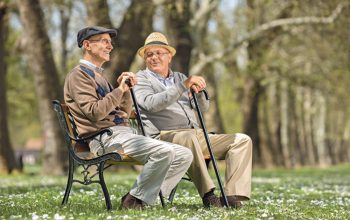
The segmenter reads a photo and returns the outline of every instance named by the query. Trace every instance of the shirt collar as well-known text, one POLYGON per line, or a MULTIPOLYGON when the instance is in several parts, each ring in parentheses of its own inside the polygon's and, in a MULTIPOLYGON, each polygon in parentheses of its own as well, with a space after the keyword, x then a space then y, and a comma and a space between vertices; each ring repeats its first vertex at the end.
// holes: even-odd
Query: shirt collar
POLYGON ((171 69, 167 70, 169 71, 169 76, 166 78, 164 78, 158 74, 152 71, 148 68, 146 68, 146 71, 155 77, 160 80, 169 80, 173 78, 174 78, 174 74, 172 70, 171 69))
POLYGON ((80 63, 88 66, 94 70, 99 73, 101 73, 105 70, 103 68, 99 67, 98 67, 89 61, 83 59, 79 59, 81 60, 79 61, 80 63))

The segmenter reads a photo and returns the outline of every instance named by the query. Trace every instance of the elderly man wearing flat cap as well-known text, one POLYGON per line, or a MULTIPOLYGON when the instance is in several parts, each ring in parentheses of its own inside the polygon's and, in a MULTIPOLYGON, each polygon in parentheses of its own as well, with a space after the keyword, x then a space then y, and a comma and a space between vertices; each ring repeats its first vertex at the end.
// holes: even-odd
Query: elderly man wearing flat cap
MULTIPOLYGON (((193 181, 201 197, 205 207, 222 207, 224 203, 223 199, 218 198, 214 193, 215 186, 208 172, 205 161, 204 156, 209 154, 203 133, 199 126, 193 110, 192 98, 190 92, 190 88, 197 93, 205 89, 206 83, 203 77, 197 76, 191 76, 187 78, 184 74, 172 71, 169 67, 172 59, 176 52, 174 48, 169 45, 165 36, 157 31, 148 36, 143 47, 138 50, 138 55, 143 58, 147 68, 138 72, 137 75, 138 83, 135 87, 135 91, 147 134, 154 138, 178 144, 187 147, 192 151, 194 159, 188 171, 189 176, 193 181)), ((239 133, 234 134, 209 134, 209 136, 215 156, 226 161, 225 185, 224 188, 230 207, 237 208, 243 207, 241 201, 248 200, 251 194, 252 150, 252 142, 249 136, 239 133)), ((202 110, 208 110, 209 104, 203 94, 199 94, 199 104, 202 110)))
POLYGON ((77 66, 73 68, 66 77, 64 87, 64 99, 70 110, 75 120, 80 137, 86 135, 104 128, 110 128, 114 133, 110 136, 104 134, 91 141, 89 144, 91 152, 97 155, 114 151, 121 151, 138 161, 144 164, 143 170, 137 178, 132 188, 122 199, 121 204, 121 208, 130 209, 141 209, 146 205, 153 205, 161 189, 164 196, 168 196, 172 190, 181 179, 187 170, 192 161, 192 154, 190 150, 181 146, 142 136, 137 134, 136 130, 130 127, 127 120, 132 110, 132 101, 129 87, 125 82, 126 78, 130 80, 132 87, 138 82, 133 72, 123 72, 117 79, 117 88, 113 88, 103 76, 103 71, 102 64, 110 60, 110 54, 113 48, 112 42, 112 38, 116 36, 116 30, 95 26, 93 27, 87 27, 79 31, 77 37, 78 46, 83 49, 83 57, 77 66), (101 148, 100 141, 105 146, 105 150, 101 148))

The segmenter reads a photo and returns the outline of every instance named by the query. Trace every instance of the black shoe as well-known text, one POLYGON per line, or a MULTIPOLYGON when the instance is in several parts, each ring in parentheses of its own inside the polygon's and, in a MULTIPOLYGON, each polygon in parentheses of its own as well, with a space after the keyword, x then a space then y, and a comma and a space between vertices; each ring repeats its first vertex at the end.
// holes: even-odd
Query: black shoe
POLYGON ((208 196, 205 195, 202 199, 204 207, 208 208, 211 207, 223 207, 221 203, 219 198, 214 194, 210 194, 212 195, 206 195, 208 196))
MULTIPOLYGON (((228 203, 229 207, 236 209, 239 209, 243 207, 243 205, 239 199, 235 196, 226 196, 228 203)), ((224 202, 224 198, 222 197, 220 197, 220 199, 222 206, 225 206, 224 202)))
POLYGON ((143 201, 133 196, 128 192, 127 194, 122 197, 121 202, 120 209, 132 209, 141 210, 143 209, 145 205, 144 205, 143 201))

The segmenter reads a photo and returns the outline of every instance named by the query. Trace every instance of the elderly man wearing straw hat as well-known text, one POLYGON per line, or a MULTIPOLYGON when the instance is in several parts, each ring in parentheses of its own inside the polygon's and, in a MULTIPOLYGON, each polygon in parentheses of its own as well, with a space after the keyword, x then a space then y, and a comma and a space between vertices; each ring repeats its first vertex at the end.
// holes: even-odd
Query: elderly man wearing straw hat
POLYGON ((117 80, 118 88, 113 88, 103 76, 102 64, 110 60, 110 53, 113 49, 112 38, 116 36, 116 30, 96 26, 83 28, 79 31, 77 37, 78 46, 83 49, 83 56, 78 65, 72 69, 65 79, 64 92, 64 99, 70 110, 75 120, 80 137, 89 134, 104 128, 109 128, 114 132, 110 136, 104 134, 97 137, 89 143, 90 151, 97 155, 114 151, 121 151, 138 161, 144 164, 143 170, 137 178, 131 190, 122 198, 120 208, 129 209, 141 209, 147 204, 152 205, 156 200, 158 193, 162 190, 163 195, 169 195, 171 191, 181 179, 186 172, 192 161, 192 155, 190 150, 181 146, 157 140, 137 134, 137 131, 129 126, 128 119, 132 109, 132 102, 130 89, 126 82, 127 78, 133 86, 137 83, 135 74, 131 72, 123 72, 117 80), (103 143, 104 149, 100 148, 103 143))
MULTIPOLYGON (((219 198, 214 194, 215 185, 208 172, 205 161, 204 156, 209 154, 203 133, 198 124, 191 101, 190 88, 197 93, 205 89, 206 83, 203 77, 199 76, 191 76, 187 78, 184 74, 174 71, 169 68, 172 59, 176 52, 174 48, 169 45, 165 36, 157 31, 148 36, 143 47, 138 50, 138 55, 144 59, 147 68, 138 72, 137 74, 138 83, 135 87, 135 92, 141 112, 146 132, 151 137, 181 145, 187 147, 192 151, 194 158, 192 163, 188 171, 189 176, 193 181, 201 197, 205 207, 222 207, 224 202, 223 198, 219 198)), ((228 199, 229 206, 236 208, 242 207, 241 201, 249 200, 251 193, 252 149, 252 142, 249 136, 239 133, 234 134, 210 134, 209 137, 212 144, 214 155, 221 159, 225 159, 226 163, 225 182, 224 189, 228 199)), ((199 93, 199 104, 205 111, 210 105, 203 95, 199 93)))

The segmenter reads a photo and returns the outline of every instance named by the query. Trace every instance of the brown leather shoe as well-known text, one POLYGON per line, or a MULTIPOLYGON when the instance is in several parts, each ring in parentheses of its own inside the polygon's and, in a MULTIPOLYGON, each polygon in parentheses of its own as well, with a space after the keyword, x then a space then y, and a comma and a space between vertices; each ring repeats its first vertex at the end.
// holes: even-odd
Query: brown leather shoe
MULTIPOLYGON (((235 196, 227 196, 227 199, 229 207, 236 209, 239 209, 243 207, 243 205, 239 199, 235 196)), ((222 197, 220 197, 220 199, 222 206, 226 206, 224 204, 224 198, 222 197)))
POLYGON ((219 198, 214 194, 211 195, 207 196, 204 196, 202 199, 204 206, 205 207, 207 208, 212 207, 223 207, 223 205, 221 203, 219 198))
POLYGON ((133 196, 128 192, 127 194, 122 197, 121 202, 120 209, 132 209, 141 210, 143 209, 145 205, 144 205, 143 201, 133 196))

